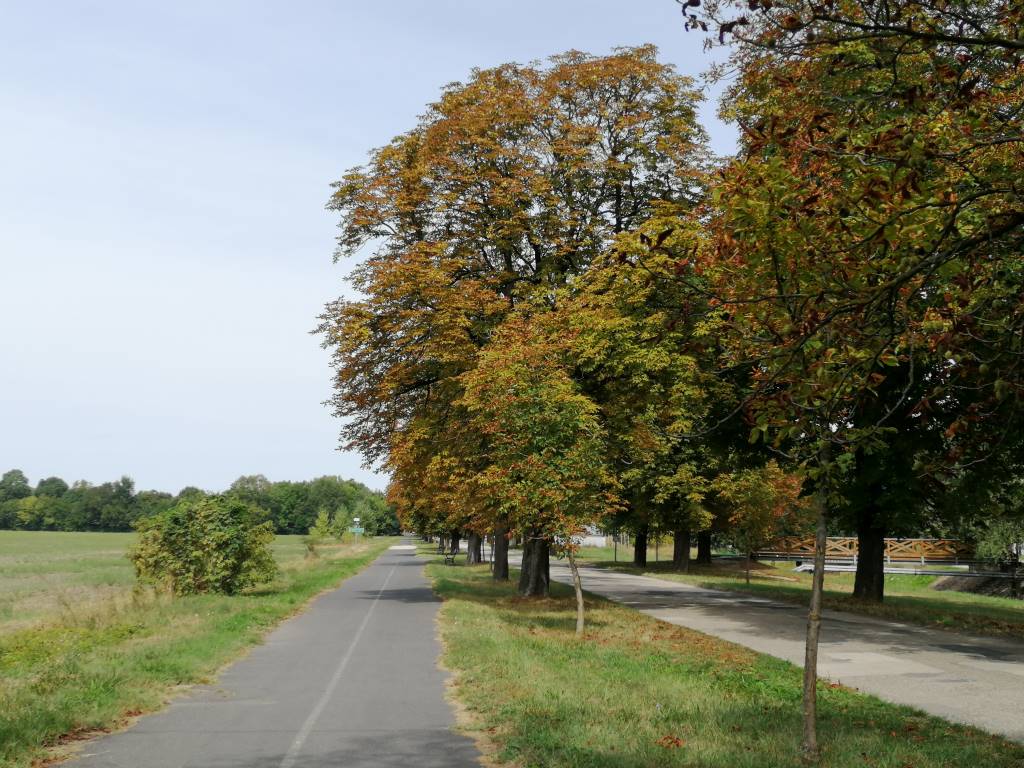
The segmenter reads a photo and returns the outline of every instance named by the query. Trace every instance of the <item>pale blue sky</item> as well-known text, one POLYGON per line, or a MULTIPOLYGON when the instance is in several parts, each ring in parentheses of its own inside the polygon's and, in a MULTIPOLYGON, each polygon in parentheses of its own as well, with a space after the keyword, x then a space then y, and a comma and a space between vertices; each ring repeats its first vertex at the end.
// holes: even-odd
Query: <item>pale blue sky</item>
MULTIPOLYGON (((615 46, 655 42, 665 60, 694 75, 708 63, 699 36, 684 32, 674 0, 463 2, 448 0, 240 2, 18 2, 0 0, 0 470, 19 466, 34 481, 47 474, 99 482, 130 474, 140 487, 175 491, 186 484, 221 490, 240 474, 262 473, 275 480, 341 473, 382 488, 386 479, 360 468, 360 457, 336 452, 338 425, 321 403, 331 392, 327 356, 309 332, 323 303, 342 292, 350 263, 332 264, 335 218, 324 210, 330 183, 375 147, 408 128, 445 83, 464 78, 472 67, 535 59, 574 48, 600 54, 615 46)), ((703 112, 717 152, 730 152, 734 133, 714 121, 711 103, 703 112)))

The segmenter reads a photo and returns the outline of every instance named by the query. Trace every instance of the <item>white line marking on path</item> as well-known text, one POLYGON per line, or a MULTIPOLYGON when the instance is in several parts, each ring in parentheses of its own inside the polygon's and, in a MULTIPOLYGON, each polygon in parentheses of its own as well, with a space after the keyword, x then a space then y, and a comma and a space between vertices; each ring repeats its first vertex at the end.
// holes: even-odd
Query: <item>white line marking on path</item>
POLYGON ((416 545, 394 545, 388 548, 391 550, 416 550, 416 545))
POLYGON ((323 694, 303 724, 281 763, 279 768, 293 768, 299 755, 301 749, 327 704, 339 682, 346 667, 361 637, 367 626, 375 608, 397 567, 393 566, 386 578, 352 640, 348 649, 338 665, 323 694))

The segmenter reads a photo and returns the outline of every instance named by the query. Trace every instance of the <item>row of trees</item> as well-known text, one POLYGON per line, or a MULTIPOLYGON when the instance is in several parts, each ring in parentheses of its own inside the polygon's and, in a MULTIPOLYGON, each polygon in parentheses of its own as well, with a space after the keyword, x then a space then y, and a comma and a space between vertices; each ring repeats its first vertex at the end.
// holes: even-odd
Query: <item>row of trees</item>
POLYGON ((333 476, 326 476, 310 481, 297 482, 283 481, 271 482, 261 475, 241 476, 231 485, 228 492, 267 512, 277 533, 306 534, 315 523, 319 514, 325 512, 336 526, 347 526, 356 517, 368 535, 394 535, 400 532, 400 525, 394 507, 387 502, 384 495, 355 481, 333 476))
MULTIPOLYGON (((1020 477, 1024 448, 1020 409, 1024 350, 1024 80, 1021 6, 983 0, 691 1, 682 4, 687 27, 729 49, 721 114, 741 128, 738 153, 720 162, 710 157, 695 116, 696 88, 644 46, 597 58, 572 51, 541 65, 496 67, 448 87, 411 131, 397 137, 339 182, 330 205, 341 214, 340 258, 375 246, 352 279, 363 299, 328 304, 320 326, 336 370, 335 413, 344 418, 343 441, 392 472, 389 495, 406 525, 427 533, 458 530, 526 539, 520 589, 527 596, 546 593, 548 549, 572 552, 572 536, 591 522, 634 531, 640 558, 651 528, 675 532, 680 567, 686 567, 689 535, 716 528, 798 527, 810 515, 819 551, 808 630, 805 751, 815 755, 815 660, 826 532, 856 531, 860 544, 857 596, 883 599, 883 537, 937 530, 982 531, 1022 513, 1020 477)), ((495 577, 508 574, 498 547, 495 577)))
MULTIPOLYGON (((163 512, 186 500, 205 497, 206 492, 188 486, 176 495, 155 491, 137 491, 131 478, 95 485, 80 480, 70 485, 59 477, 44 478, 33 487, 23 472, 14 468, 0 477, 0 528, 34 530, 89 531, 129 531, 141 520, 163 512)), ((332 519, 348 521, 358 516, 369 535, 390 535, 400 531, 394 508, 381 495, 354 481, 328 476, 305 482, 271 482, 261 475, 239 477, 226 493, 255 506, 278 534, 305 534, 313 524, 319 512, 324 510, 332 519)))

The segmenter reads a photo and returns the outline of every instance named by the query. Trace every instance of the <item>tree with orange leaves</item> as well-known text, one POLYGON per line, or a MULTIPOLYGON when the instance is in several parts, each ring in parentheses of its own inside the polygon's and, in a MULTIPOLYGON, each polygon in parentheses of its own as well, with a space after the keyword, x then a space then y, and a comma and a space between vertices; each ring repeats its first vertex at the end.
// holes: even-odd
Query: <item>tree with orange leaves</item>
POLYGON ((333 409, 344 420, 343 443, 392 473, 391 497, 407 521, 412 515, 454 518, 504 534, 501 515, 483 514, 496 501, 479 497, 472 479, 487 467, 479 463, 485 435, 466 436, 461 375, 471 370, 505 318, 525 299, 548 303, 608 247, 614 237, 649 219, 655 201, 692 202, 703 157, 703 136, 695 118, 696 93, 690 80, 657 61, 655 49, 642 46, 599 57, 573 52, 552 58, 547 65, 507 65, 474 72, 468 83, 449 86, 413 129, 373 153, 367 166, 351 170, 337 185, 329 207, 342 215, 338 257, 354 256, 370 243, 376 250, 353 274, 353 285, 364 298, 328 304, 320 329, 336 370, 333 409))
POLYGON ((729 519, 728 540, 745 556, 745 578, 749 585, 752 554, 788 531, 802 532, 809 527, 811 510, 809 500, 801 495, 802 479, 796 474, 784 471, 777 461, 771 460, 762 466, 719 475, 712 483, 712 488, 724 501, 728 508, 729 519))
MULTIPOLYGON (((686 21, 732 47, 727 67, 736 76, 723 103, 723 114, 742 128, 741 149, 714 186, 705 258, 713 268, 713 288, 694 286, 719 306, 727 345, 721 367, 753 372, 744 402, 751 438, 800 462, 818 493, 817 552, 805 667, 805 756, 816 760, 815 673, 826 521, 861 503, 854 513, 863 543, 877 545, 891 519, 881 520, 878 505, 894 483, 938 483, 976 472, 980 461, 1000 452, 1020 427, 1020 403, 1024 388, 1024 269, 1019 255, 1024 245, 1024 134, 1020 129, 1024 98, 1020 4, 984 0, 772 0, 685 2, 686 21)), ((880 547, 867 545, 862 564, 880 574, 880 547)), ((881 578, 870 589, 858 572, 858 592, 881 600, 881 578)))
POLYGON ((543 570, 529 567, 529 558, 546 558, 549 545, 568 557, 577 599, 577 636, 584 631, 584 604, 580 579, 575 560, 576 540, 588 524, 596 523, 617 504, 614 475, 607 469, 604 434, 594 402, 582 394, 569 372, 566 359, 567 339, 556 331, 561 321, 556 311, 534 319, 527 313, 518 313, 502 326, 491 345, 481 352, 478 365, 461 377, 466 388, 462 401, 477 432, 488 437, 487 465, 477 482, 488 497, 496 500, 497 511, 526 542, 520 592, 531 595, 547 595, 548 584, 543 570))

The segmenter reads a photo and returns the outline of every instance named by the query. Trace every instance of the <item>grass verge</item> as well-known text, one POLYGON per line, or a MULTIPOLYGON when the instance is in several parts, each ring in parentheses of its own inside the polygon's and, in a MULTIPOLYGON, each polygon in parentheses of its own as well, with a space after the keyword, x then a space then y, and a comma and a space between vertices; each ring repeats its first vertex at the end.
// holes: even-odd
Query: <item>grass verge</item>
POLYGON ((261 639, 267 630, 305 605, 314 596, 363 568, 394 540, 372 539, 324 549, 321 557, 310 561, 287 558, 276 581, 233 597, 210 595, 171 598, 150 590, 136 590, 127 598, 91 605, 86 611, 70 612, 0 635, 0 764, 4 768, 24 768, 60 754, 59 748, 84 736, 114 728, 134 716, 161 708, 176 687, 206 681, 221 667, 261 639))
MULTIPOLYGON (((852 573, 826 573, 824 601, 825 608, 925 626, 999 637, 1024 637, 1024 601, 952 591, 938 591, 931 588, 937 577, 922 575, 886 575, 886 598, 881 604, 854 599, 852 595, 854 577, 852 573)), ((580 559, 589 565, 627 573, 650 576, 713 588, 749 593, 763 597, 807 606, 812 575, 794 572, 791 564, 757 564, 750 585, 745 583, 741 561, 717 561, 711 566, 702 566, 691 563, 690 572, 685 574, 673 571, 669 562, 650 563, 642 569, 629 563, 609 561, 602 552, 596 554, 586 551, 580 559)))
MULTIPOLYGON (((489 746, 490 762, 535 767, 640 768, 650 766, 683 766, 707 768, 799 767, 801 671, 793 665, 705 635, 670 625, 601 599, 588 597, 588 629, 582 642, 574 639, 574 605, 570 588, 555 584, 551 600, 519 599, 511 584, 494 584, 486 567, 429 565, 427 571, 444 601, 439 624, 445 647, 444 665, 455 673, 453 690, 469 732, 489 746)), ((966 765, 1005 768, 1024 767, 1024 747, 967 727, 959 726, 840 687, 821 684, 819 729, 823 752, 822 767, 935 768, 966 765)))

